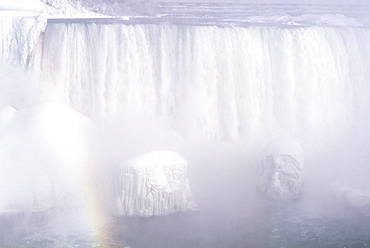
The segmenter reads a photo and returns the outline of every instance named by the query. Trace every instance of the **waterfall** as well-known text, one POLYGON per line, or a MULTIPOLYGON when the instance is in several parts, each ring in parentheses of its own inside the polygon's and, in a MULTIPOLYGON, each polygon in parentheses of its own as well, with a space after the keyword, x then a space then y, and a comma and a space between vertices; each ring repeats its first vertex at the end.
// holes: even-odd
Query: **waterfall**
POLYGON ((368 112, 370 89, 370 63, 367 58, 370 53, 370 45, 365 41, 370 39, 370 30, 366 27, 346 25, 342 26, 328 25, 191 25, 160 22, 156 23, 126 23, 122 20, 105 23, 92 20, 82 22, 50 20, 44 28, 42 19, 22 18, 16 21, 2 18, 1 31, 4 38, 1 42, 2 86, 1 105, 9 105, 19 109, 40 102, 52 100, 69 106, 92 119, 97 124, 114 118, 119 122, 112 127, 112 136, 121 147, 113 148, 109 144, 106 149, 115 150, 119 155, 128 149, 123 147, 134 147, 143 152, 153 149, 172 149, 168 146, 157 148, 158 140, 178 139, 178 134, 162 135, 168 131, 150 129, 152 124, 157 127, 164 123, 187 140, 206 140, 248 144, 245 150, 253 147, 252 154, 257 154, 271 139, 281 136, 289 136, 301 144, 308 157, 318 161, 307 161, 318 168, 329 163, 336 170, 353 168, 349 166, 355 164, 367 167, 368 127, 369 123, 368 112), (5 70, 9 64, 26 71, 27 75, 14 83, 15 74, 5 70), (131 128, 123 137, 115 134, 113 129, 120 129, 131 128), (138 117, 147 122, 145 132, 134 118, 138 117), (19 26, 19 22, 34 25, 19 26))
POLYGON ((148 117, 164 117, 173 119, 179 131, 186 135, 229 141, 258 137, 267 133, 278 133, 300 138, 319 137, 325 135, 338 135, 366 117, 369 91, 370 63, 364 54, 370 54, 370 46, 365 41, 370 39, 370 29, 359 27, 339 27, 321 26, 299 27, 257 26, 244 27, 230 26, 226 27, 159 24, 137 24, 133 25, 115 24, 105 25, 73 23, 49 23, 44 34, 41 53, 34 57, 35 64, 42 69, 43 80, 57 88, 59 100, 96 120, 121 112, 131 112, 148 117))
MULTIPOLYGON (((366 221, 370 196, 369 187, 370 107, 370 23, 366 6, 295 6, 246 4, 154 3, 134 0, 121 4, 115 0, 39 0, 45 8, 37 12, 0 10, 0 165, 0 217, 15 213, 51 210, 40 215, 48 225, 40 223, 41 235, 27 224, 27 232, 13 225, 21 233, 13 239, 29 245, 50 244, 55 232, 69 245, 84 245, 82 236, 63 234, 64 226, 93 231, 86 239, 97 238, 89 246, 123 245, 127 247, 148 243, 148 247, 169 241, 169 248, 181 241, 186 246, 260 247, 274 242, 281 244, 294 238, 291 246, 328 244, 334 236, 342 246, 350 245, 345 235, 356 238, 352 233, 368 237, 366 221), (111 214, 148 216, 165 214, 194 208, 195 204, 200 207, 199 214, 142 220, 108 219, 111 214), (157 231, 162 224, 170 229, 175 222, 179 232, 157 231), (149 12, 140 16, 125 11, 142 5, 137 13, 149 12), (32 232, 36 244, 23 237, 32 232), (263 194, 278 201, 270 202, 263 194), (337 225, 341 232, 331 231, 337 225), (364 222, 353 224, 362 218, 364 222)), ((13 232, 6 222, 0 240, 13 232)), ((14 4, 10 0, 0 4, 0 8, 14 4)), ((15 5, 20 6, 27 0, 15 0, 15 5)), ((53 246, 64 246, 58 238, 53 246)))

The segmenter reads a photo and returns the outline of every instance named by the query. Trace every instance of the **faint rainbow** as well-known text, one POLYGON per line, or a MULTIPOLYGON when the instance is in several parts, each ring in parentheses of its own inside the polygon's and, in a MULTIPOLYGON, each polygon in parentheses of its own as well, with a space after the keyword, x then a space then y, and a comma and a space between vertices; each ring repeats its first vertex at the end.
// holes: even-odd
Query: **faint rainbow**
POLYGON ((111 225, 110 196, 106 178, 105 177, 106 173, 102 171, 102 167, 97 164, 98 159, 94 158, 97 157, 92 152, 84 151, 80 154, 83 159, 78 167, 77 176, 83 180, 79 180, 80 186, 80 199, 82 202, 82 211, 83 217, 88 229, 90 237, 90 241, 94 243, 94 247, 108 248, 113 247, 111 243, 112 228, 111 225))

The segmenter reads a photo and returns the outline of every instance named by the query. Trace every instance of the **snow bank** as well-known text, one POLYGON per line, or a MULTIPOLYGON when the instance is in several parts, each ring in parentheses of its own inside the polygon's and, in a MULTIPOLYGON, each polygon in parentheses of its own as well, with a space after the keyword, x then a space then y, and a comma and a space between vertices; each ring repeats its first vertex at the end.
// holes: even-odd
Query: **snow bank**
POLYGON ((94 131, 94 126, 86 117, 63 105, 52 103, 45 103, 34 107, 17 111, 9 107, 5 107, 0 110, 0 117, 3 125, 0 131, 0 213, 40 211, 52 207, 63 206, 67 207, 82 204, 82 188, 87 182, 93 159, 93 154, 90 149, 92 142, 91 135, 94 131))
POLYGON ((193 200, 187 177, 187 164, 186 160, 176 153, 169 151, 153 151, 131 159, 124 162, 120 168, 120 172, 117 179, 118 184, 117 200, 115 210, 115 215, 134 216, 156 216, 165 215, 180 211, 194 210, 197 207, 193 200))
POLYGON ((25 11, 29 11, 34 12, 39 11, 47 7, 47 5, 37 0, 2 0, 0 3, 0 10, 12 10, 25 11))
POLYGON ((0 2, 0 16, 19 17, 31 17, 43 16, 47 18, 73 18, 100 17, 104 14, 100 14, 88 8, 88 6, 81 5, 80 2, 77 2, 65 0, 45 0, 41 1, 35 0, 19 0, 13 1, 9 0, 5 0, 0 2))

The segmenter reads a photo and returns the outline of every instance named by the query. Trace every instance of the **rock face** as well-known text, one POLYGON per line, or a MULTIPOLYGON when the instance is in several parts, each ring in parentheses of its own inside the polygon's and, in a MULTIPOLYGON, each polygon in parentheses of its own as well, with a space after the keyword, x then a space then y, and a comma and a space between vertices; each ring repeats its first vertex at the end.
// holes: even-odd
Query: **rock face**
POLYGON ((176 153, 169 151, 153 151, 143 155, 127 160, 120 167, 120 171, 116 177, 117 181, 116 205, 114 211, 115 215, 124 216, 158 216, 165 215, 181 211, 196 210, 196 204, 194 203, 187 176, 187 163, 185 159, 176 153))
POLYGON ((301 184, 301 173, 304 161, 304 154, 300 145, 292 139, 284 138, 279 138, 269 143, 262 152, 262 166, 258 188, 260 192, 264 194, 268 197, 274 200, 286 200, 298 198, 301 184))

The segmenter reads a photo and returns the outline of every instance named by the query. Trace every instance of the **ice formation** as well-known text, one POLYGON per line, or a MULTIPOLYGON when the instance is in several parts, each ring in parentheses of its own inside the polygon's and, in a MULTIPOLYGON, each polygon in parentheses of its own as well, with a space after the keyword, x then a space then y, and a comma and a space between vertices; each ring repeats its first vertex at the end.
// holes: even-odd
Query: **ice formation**
POLYGON ((1 124, 0 135, 0 213, 13 212, 39 211, 54 207, 65 207, 83 204, 82 195, 83 185, 87 184, 93 168, 93 154, 92 150, 94 126, 86 117, 63 105, 54 103, 44 103, 39 105, 17 111, 10 107, 3 107, 0 111, 1 124))
POLYGON ((120 172, 116 174, 118 185, 116 206, 114 211, 116 215, 131 216, 158 216, 170 214, 175 212, 192 210, 196 209, 196 205, 193 199, 189 184, 187 177, 187 163, 185 159, 176 153, 170 151, 162 150, 160 151, 153 151, 131 159, 124 162, 120 167, 120 172))
POLYGON ((341 183, 333 183, 330 188, 331 194, 332 194, 343 203, 348 206, 352 208, 361 209, 366 209, 370 210, 370 194, 369 190, 360 190, 344 185, 341 183))
POLYGON ((301 183, 302 171, 304 160, 304 154, 300 145, 292 139, 284 138, 279 138, 269 143, 262 152, 262 168, 260 176, 260 181, 258 187, 259 190, 268 197, 274 200, 283 200, 294 199, 299 197, 301 183))
POLYGON ((0 72, 7 66, 11 65, 22 68, 32 65, 32 59, 37 52, 36 50, 37 44, 39 44, 41 35, 45 30, 47 23, 47 19, 37 16, 14 16, 14 12, 10 15, 4 15, 4 11, 0 11, 0 26, 1 30, 0 51, 0 62, 1 68, 0 72))

